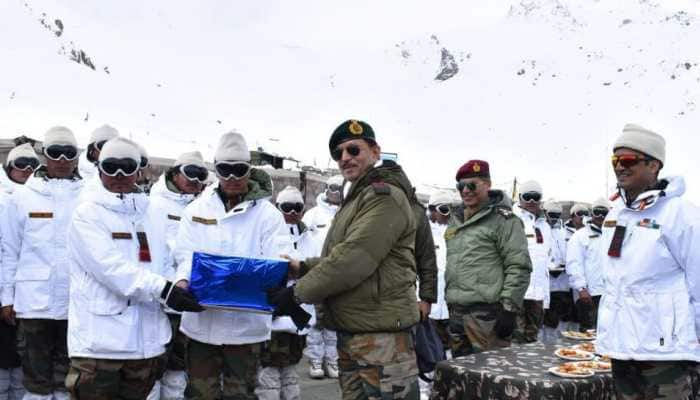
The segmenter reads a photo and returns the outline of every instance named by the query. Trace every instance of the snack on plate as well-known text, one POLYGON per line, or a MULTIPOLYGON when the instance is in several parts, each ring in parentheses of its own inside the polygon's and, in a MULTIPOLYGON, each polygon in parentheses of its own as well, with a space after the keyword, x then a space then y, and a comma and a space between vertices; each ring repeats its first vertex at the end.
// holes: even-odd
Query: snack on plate
POLYGON ((558 357, 567 360, 579 361, 582 360, 591 360, 594 358, 594 354, 589 352, 572 348, 560 348, 553 353, 558 357))
POLYGON ((611 363, 607 362, 595 361, 580 361, 574 363, 581 368, 593 370, 595 372, 611 372, 611 363))
POLYGON ((585 332, 569 331, 565 331, 563 332, 562 333, 562 337, 563 336, 570 339, 579 340, 593 340, 597 337, 595 333, 585 332))
POLYGON ((597 361, 608 363, 611 363, 611 361, 610 357, 604 355, 596 358, 596 362, 597 361))
POLYGON ((594 344, 590 342, 585 342, 587 343, 582 343, 572 346, 572 348, 588 352, 595 353, 595 346, 594 344))
POLYGON ((549 372, 553 374, 561 377, 572 378, 583 378, 593 376, 594 372, 590 369, 584 368, 578 365, 578 363, 564 363, 564 364, 557 366, 549 368, 549 372))

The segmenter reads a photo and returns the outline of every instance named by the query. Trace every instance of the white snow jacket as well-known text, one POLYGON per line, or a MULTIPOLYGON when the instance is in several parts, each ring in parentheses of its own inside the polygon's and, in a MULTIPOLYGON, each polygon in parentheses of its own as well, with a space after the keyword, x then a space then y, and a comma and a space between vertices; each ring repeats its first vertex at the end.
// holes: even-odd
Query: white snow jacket
POLYGON ((446 284, 445 280, 446 258, 446 245, 444 236, 447 226, 431 222, 430 224, 434 243, 437 267, 437 302, 432 304, 429 318, 436 320, 444 320, 449 318, 449 315, 447 305, 445 298, 445 288, 446 284))
POLYGON ((545 309, 549 308, 550 293, 549 276, 549 270, 552 263, 552 239, 551 229, 545 218, 536 216, 517 205, 513 207, 514 213, 523 221, 525 232, 528 242, 528 250, 532 264, 533 269, 530 275, 530 282, 527 290, 524 299, 529 300, 543 301, 543 305, 545 309), (542 243, 537 243, 537 228, 542 236, 542 243))
MULTIPOLYGON (((3 226, 7 224, 6 220, 5 211, 11 195, 14 192, 15 188, 22 186, 22 185, 12 181, 7 175, 4 168, 0 168, 0 226, 3 226)), ((1 251, 0 254, 0 306, 2 303, 2 292, 5 285, 4 282, 3 270, 1 256, 1 251)), ((0 244, 2 241, 2 229, 0 229, 0 244)))
MULTIPOLYGON (((165 227, 166 233, 165 235, 168 248, 171 253, 173 252, 182 214, 186 206, 195 199, 195 195, 179 193, 173 191, 168 188, 165 180, 165 176, 161 176, 161 178, 154 184, 150 194, 150 206, 160 218, 161 222, 165 227)), ((176 266, 173 264, 167 275, 168 279, 175 279, 176 266)))
POLYGON ((70 357, 83 357, 107 359, 145 359, 163 354, 171 336, 171 328, 160 301, 160 295, 166 284, 165 274, 171 263, 165 240, 165 231, 157 216, 149 207, 148 197, 142 193, 118 195, 101 187, 92 192, 75 210, 68 234, 68 244, 71 260, 71 283, 68 325, 68 351, 70 357), (139 261, 139 232, 145 233, 151 261, 139 261))
POLYGON ((338 209, 338 206, 331 204, 326 201, 325 193, 322 193, 317 196, 317 205, 306 212, 303 218, 303 221, 311 232, 311 235, 316 243, 318 253, 313 255, 316 257, 320 256, 321 250, 332 221, 338 209))
MULTIPOLYGON (((556 268, 566 264, 567 231, 559 220, 551 229, 552 235, 552 267, 556 268)), ((568 292, 570 288, 569 281, 569 277, 566 271, 562 271, 559 275, 555 277, 550 274, 550 292, 568 292)))
POLYGON ((77 204, 78 195, 82 186, 82 181, 76 177, 69 179, 50 179, 45 176, 45 170, 39 170, 22 186, 18 186, 10 196, 4 214, 2 229, 2 255, 3 287, 1 303, 5 305, 13 305, 18 318, 64 320, 68 318, 69 264, 66 236, 73 211, 77 204))
POLYGON ((643 192, 627 206, 624 193, 615 200, 603 226, 601 244, 601 263, 604 276, 605 290, 599 307, 596 349, 601 353, 621 360, 683 360, 700 361, 700 346, 698 339, 700 328, 700 209, 681 198, 686 188, 682 177, 662 179, 656 189, 643 192), (626 227, 619 257, 612 257, 607 254, 617 225, 626 227))
MULTIPOLYGON (((287 229, 293 242, 293 250, 290 256, 295 259, 300 260, 304 260, 309 257, 313 257, 321 251, 316 248, 316 243, 311 236, 312 232, 307 229, 304 223, 298 225, 294 224, 287 224, 287 229)), ((290 316, 273 317, 272 324, 272 332, 284 332, 302 335, 308 334, 309 330, 304 328, 300 333, 290 316)), ((313 304, 302 304, 301 306, 305 311, 311 315, 311 319, 308 324, 310 327, 316 325, 315 308, 313 304)), ((297 281, 289 281, 288 286, 292 285, 297 281)))
MULTIPOLYGON (((277 259, 283 254, 290 254, 292 250, 292 242, 282 215, 267 199, 271 193, 271 181, 261 188, 254 176, 265 175, 258 180, 271 179, 262 170, 254 169, 249 182, 250 190, 244 201, 227 212, 217 190, 218 186, 207 188, 202 195, 192 202, 183 212, 174 252, 177 265, 176 281, 191 279, 192 255, 196 251, 231 256, 277 259)), ((199 313, 183 313, 181 331, 191 338, 200 342, 217 345, 228 344, 246 344, 262 342, 270 339, 272 315, 251 312, 209 309, 199 313)))
POLYGON ((589 222, 586 227, 578 230, 571 238, 568 243, 566 267, 571 286, 576 292, 585 287, 591 296, 595 296, 602 295, 604 290, 603 276, 600 263, 601 251, 600 252, 601 236, 601 229, 589 222))

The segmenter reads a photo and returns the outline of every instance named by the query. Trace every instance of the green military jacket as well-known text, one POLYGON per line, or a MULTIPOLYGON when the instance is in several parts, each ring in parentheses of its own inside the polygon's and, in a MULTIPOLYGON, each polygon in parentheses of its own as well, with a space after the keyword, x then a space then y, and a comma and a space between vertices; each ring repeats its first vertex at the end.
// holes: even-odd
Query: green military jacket
POLYGON ((323 246, 321 258, 306 259, 302 278, 297 281, 295 295, 304 303, 323 303, 324 313, 322 325, 330 329, 355 333, 366 332, 382 332, 403 330, 415 324, 419 319, 416 294, 416 265, 414 254, 416 223, 407 195, 413 188, 400 167, 394 163, 385 161, 381 166, 370 169, 365 175, 354 182, 335 216, 323 246))
POLYGON ((415 254, 416 264, 418 279, 419 296, 420 300, 433 304, 437 302, 437 264, 435 252, 435 246, 429 221, 426 214, 426 210, 419 202, 415 195, 410 200, 416 221, 416 231, 415 254))
POLYGON ((466 306, 478 303, 500 303, 508 310, 513 310, 522 306, 523 298, 528 287, 530 274, 532 267, 528 251, 527 240, 521 220, 512 213, 509 199, 500 191, 490 191, 487 205, 468 219, 464 221, 464 206, 459 207, 452 212, 445 235, 447 253, 446 278, 446 303, 466 306))

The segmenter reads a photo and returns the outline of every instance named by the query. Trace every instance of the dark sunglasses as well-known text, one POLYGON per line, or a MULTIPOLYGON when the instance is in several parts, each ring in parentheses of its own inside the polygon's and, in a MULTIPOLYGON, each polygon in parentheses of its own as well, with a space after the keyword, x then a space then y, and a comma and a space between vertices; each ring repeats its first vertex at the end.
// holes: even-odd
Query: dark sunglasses
POLYGON ((149 164, 149 159, 145 157, 141 157, 139 167, 141 169, 145 169, 149 164))
POLYGON ((579 211, 575 212, 575 215, 579 217, 588 217, 590 215, 588 211, 584 210, 583 211, 579 211))
POLYGON ((187 180, 201 183, 205 183, 208 176, 208 169, 195 165, 190 164, 188 165, 182 165, 179 167, 179 171, 187 180))
POLYGON ((99 168, 102 173, 113 178, 119 174, 123 176, 131 176, 137 173, 139 169, 139 163, 134 160, 130 158, 107 158, 99 163, 99 168))
POLYGON ((466 188, 470 191, 475 191, 478 185, 474 182, 466 182, 458 181, 456 185, 456 189, 461 192, 466 188))
POLYGON ((331 157, 332 157, 334 161, 338 161, 342 158, 343 152, 344 151, 346 151, 351 157, 355 157, 359 155, 361 151, 361 150, 358 146, 352 145, 350 145, 344 148, 336 147, 331 153, 331 157))
POLYGON ((647 162, 652 160, 652 158, 643 155, 631 154, 618 155, 620 156, 613 155, 611 158, 613 168, 617 168, 618 164, 624 168, 630 168, 634 166, 640 162, 645 161, 647 162))
POLYGON ((535 192, 528 192, 520 195, 521 199, 525 202, 531 202, 536 203, 540 201, 542 197, 541 193, 535 192))
POLYGON ((342 186, 340 185, 332 184, 328 186, 327 190, 331 192, 339 192, 342 190, 342 186))
POLYGON ((226 180, 232 179, 240 179, 244 178, 249 175, 251 170, 251 166, 249 163, 240 161, 234 162, 220 161, 215 164, 215 169, 218 176, 226 180))
POLYGON ((39 159, 24 157, 20 157, 11 161, 10 165, 12 168, 24 171, 29 170, 34 171, 40 164, 39 159))
POLYGON ((76 147, 69 145, 51 145, 51 146, 44 148, 44 155, 48 158, 54 161, 58 161, 61 159, 68 161, 74 161, 78 156, 78 150, 76 147))
POLYGON ((547 213, 548 218, 556 220, 561 218, 561 213, 547 213))
POLYGON ((594 208, 592 211, 592 215, 595 217, 604 217, 608 215, 609 210, 604 208, 594 208))
POLYGON ((289 214, 293 212, 299 214, 303 211, 304 207, 304 203, 285 203, 280 203, 279 207, 282 212, 286 214, 289 214))

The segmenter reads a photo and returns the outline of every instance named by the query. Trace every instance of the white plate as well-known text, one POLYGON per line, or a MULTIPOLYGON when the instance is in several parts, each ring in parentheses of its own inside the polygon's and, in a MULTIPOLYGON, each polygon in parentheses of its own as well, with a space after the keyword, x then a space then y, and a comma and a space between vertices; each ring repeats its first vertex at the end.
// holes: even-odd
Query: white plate
MULTIPOLYGON (((561 335, 569 339, 574 340, 587 341, 591 341, 596 339, 595 334, 591 337, 585 337, 575 336, 571 334, 573 333, 569 331, 564 331, 560 333, 562 334, 561 335)), ((572 332, 574 333, 579 333, 577 332, 572 332)))
POLYGON ((590 351, 583 348, 584 345, 593 344, 591 343, 581 343, 583 344, 578 344, 571 346, 571 348, 583 351, 595 353, 595 345, 594 347, 593 345, 594 351, 590 351))
MULTIPOLYGON (((607 363, 595 361, 590 361, 596 364, 607 364, 610 368, 596 368, 584 367, 584 368, 593 370, 594 372, 599 373, 607 373, 611 372, 611 365, 610 363, 607 363)), ((588 361, 577 361, 579 362, 574 362, 574 364, 582 364, 590 362, 588 361)))
POLYGON ((573 374, 563 373, 558 371, 558 366, 555 366, 548 369, 549 372, 554 375, 557 376, 565 378, 588 378, 592 376, 595 374, 592 370, 588 370, 588 373, 584 375, 584 374, 578 375, 580 374, 573 374))
POLYGON ((593 360, 595 354, 581 350, 576 350, 579 356, 573 357, 575 356, 566 356, 559 353, 565 348, 560 348, 555 351, 554 354, 558 357, 565 360, 572 361, 588 361, 593 360))

